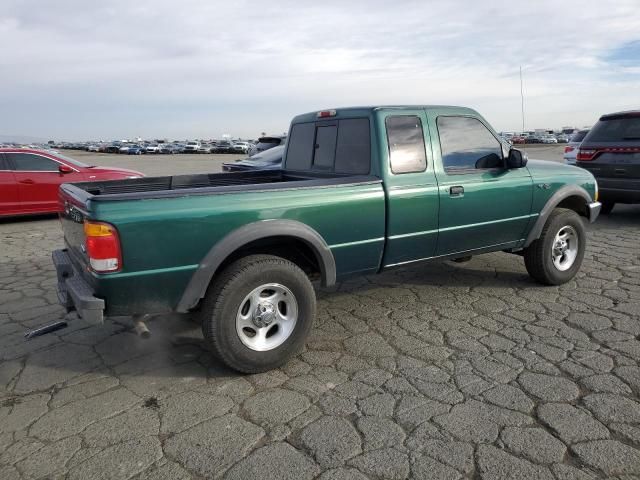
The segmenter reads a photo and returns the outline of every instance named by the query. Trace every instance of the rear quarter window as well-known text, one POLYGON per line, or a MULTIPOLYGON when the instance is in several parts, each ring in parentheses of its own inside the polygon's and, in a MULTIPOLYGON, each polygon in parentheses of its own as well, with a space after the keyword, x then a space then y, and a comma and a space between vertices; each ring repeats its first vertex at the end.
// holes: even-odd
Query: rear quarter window
POLYGON ((387 134, 389 153, 389 158, 391 170, 394 174, 413 173, 425 171, 427 164, 423 129, 421 119, 414 115, 394 115, 386 118, 385 123, 387 134))

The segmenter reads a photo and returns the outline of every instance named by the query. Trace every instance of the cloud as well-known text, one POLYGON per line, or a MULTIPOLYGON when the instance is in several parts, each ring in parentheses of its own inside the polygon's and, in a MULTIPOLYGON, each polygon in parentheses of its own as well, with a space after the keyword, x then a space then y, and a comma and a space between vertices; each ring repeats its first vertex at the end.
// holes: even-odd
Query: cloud
POLYGON ((518 66, 524 66, 527 122, 532 127, 590 124, 605 111, 636 107, 640 80, 637 65, 626 58, 637 53, 637 0, 621 0, 606 3, 590 0, 557 2, 545 1, 451 2, 419 1, 330 1, 311 3, 286 0, 265 4, 255 1, 218 2, 149 0, 59 1, 5 0, 0 25, 3 69, 0 78, 0 101, 4 106, 0 132, 71 138, 142 136, 213 137, 226 133, 251 137, 261 131, 282 132, 293 114, 325 107, 359 104, 425 103, 450 103, 477 107, 498 129, 515 129, 520 123, 518 66))

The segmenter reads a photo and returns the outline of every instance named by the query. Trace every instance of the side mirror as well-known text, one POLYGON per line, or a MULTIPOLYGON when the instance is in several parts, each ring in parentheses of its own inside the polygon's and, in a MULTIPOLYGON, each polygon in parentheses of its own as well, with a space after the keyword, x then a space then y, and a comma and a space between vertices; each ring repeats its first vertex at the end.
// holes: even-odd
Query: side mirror
POLYGON ((507 158, 507 168, 512 169, 525 167, 527 163, 527 159, 526 155, 522 153, 523 152, 517 149, 513 148, 509 150, 509 154, 507 158))
POLYGON ((72 168, 66 165, 62 164, 60 164, 58 169, 59 171, 59 173, 64 174, 73 173, 74 171, 72 168))

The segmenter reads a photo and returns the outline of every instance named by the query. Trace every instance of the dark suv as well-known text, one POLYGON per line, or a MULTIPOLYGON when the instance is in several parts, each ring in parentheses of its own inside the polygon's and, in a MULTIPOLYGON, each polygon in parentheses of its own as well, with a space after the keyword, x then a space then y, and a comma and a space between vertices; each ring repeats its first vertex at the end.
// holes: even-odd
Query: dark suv
POLYGON ((581 143, 577 156, 577 166, 587 169, 594 175, 598 183, 602 205, 602 214, 610 213, 616 203, 640 203, 640 111, 627 111, 603 115, 581 143))

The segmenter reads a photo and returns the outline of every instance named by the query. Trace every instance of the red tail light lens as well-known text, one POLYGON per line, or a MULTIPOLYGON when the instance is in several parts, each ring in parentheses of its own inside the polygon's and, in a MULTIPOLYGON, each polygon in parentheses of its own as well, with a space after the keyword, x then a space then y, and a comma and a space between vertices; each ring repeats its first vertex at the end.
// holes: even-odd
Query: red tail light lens
POLYGON ((573 151, 574 149, 575 151, 575 147, 570 146, 566 146, 564 150, 564 153, 568 153, 573 151))
POLYGON ((593 160, 598 150, 594 149, 584 149, 580 148, 577 153, 577 157, 576 157, 578 161, 589 161, 593 160))
POLYGON ((323 111, 317 112, 317 117, 319 118, 323 118, 332 117, 336 116, 336 110, 327 110, 323 111))
POLYGON ((122 257, 119 239, 116 228, 107 223, 99 222, 85 221, 84 226, 86 251, 89 258, 90 266, 92 270, 98 273, 103 273, 119 271, 122 267, 122 257))

